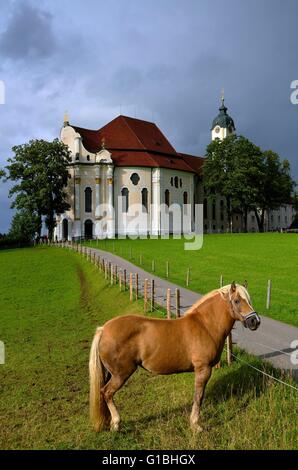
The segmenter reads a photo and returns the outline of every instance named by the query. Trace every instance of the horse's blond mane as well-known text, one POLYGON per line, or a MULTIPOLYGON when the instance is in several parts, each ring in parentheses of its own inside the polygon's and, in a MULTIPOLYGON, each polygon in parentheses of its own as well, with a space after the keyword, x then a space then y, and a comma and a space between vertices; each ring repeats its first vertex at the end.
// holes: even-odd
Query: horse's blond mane
MULTIPOLYGON (((239 292, 240 297, 247 301, 250 305, 251 304, 251 300, 249 294, 247 290, 243 285, 237 284, 236 283, 236 287, 238 294, 239 292)), ((231 284, 227 284, 229 285, 226 285, 217 290, 222 296, 226 296, 229 292, 231 288, 231 284)))
MULTIPOLYGON (((224 298, 226 298, 231 288, 231 284, 229 284, 217 289, 213 290, 208 293, 200 298, 191 308, 184 313, 186 314, 191 313, 193 310, 203 303, 211 298, 215 295, 219 293, 224 298)), ((249 294, 247 290, 243 285, 237 284, 236 283, 236 288, 241 298, 245 299, 251 306, 251 302, 249 294)))

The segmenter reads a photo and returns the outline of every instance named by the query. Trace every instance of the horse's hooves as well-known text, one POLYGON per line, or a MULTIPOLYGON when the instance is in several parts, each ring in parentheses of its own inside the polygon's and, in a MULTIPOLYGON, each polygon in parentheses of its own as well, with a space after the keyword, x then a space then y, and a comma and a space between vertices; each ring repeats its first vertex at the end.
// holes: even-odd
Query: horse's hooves
POLYGON ((204 431, 203 427, 202 427, 198 425, 194 425, 196 426, 191 426, 191 430, 195 433, 200 433, 204 431))
POLYGON ((110 431, 114 431, 115 432, 119 431, 119 423, 111 423, 110 427, 110 431))

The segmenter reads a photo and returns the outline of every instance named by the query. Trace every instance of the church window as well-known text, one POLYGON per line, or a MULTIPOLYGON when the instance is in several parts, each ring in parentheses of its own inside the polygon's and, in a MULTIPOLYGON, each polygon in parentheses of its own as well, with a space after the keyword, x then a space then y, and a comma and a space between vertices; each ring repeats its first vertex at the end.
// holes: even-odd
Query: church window
POLYGON ((92 212, 92 189, 89 187, 88 186, 85 190, 85 212, 89 213, 92 212))
POLYGON ((207 198, 205 198, 203 202, 204 216, 205 219, 208 218, 208 205, 207 198))
POLYGON ((173 186, 173 178, 172 176, 170 182, 171 186, 173 186))
POLYGON ((168 189, 166 190, 165 191, 165 203, 169 208, 170 202, 170 193, 168 189))
POLYGON ((212 219, 214 219, 215 221, 216 217, 216 206, 215 201, 213 201, 212 206, 212 219))
POLYGON ((138 184, 140 180, 140 178, 138 174, 137 173, 133 173, 130 178, 132 182, 134 185, 138 185, 138 184))
POLYGON ((174 180, 175 188, 178 188, 178 180, 179 182, 177 175, 174 180))
POLYGON ((185 214, 189 213, 186 211, 188 210, 187 206, 188 202, 188 193, 185 191, 183 194, 183 213, 185 214))
POLYGON ((144 211, 147 212, 148 212, 148 192, 147 188, 143 188, 141 192, 142 198, 142 206, 144 211))
POLYGON ((180 177, 180 187, 182 187, 182 179, 180 177))
POLYGON ((87 157, 87 161, 90 161, 90 155, 88 153, 87 157))
POLYGON ((129 202, 129 191, 127 187, 123 188, 121 192, 122 198, 122 212, 128 212, 129 202))

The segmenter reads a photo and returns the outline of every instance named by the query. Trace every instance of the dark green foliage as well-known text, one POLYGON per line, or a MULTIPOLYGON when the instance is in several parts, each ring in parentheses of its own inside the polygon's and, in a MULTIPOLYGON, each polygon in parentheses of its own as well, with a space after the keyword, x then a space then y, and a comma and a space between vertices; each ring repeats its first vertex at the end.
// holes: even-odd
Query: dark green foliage
POLYGON ((12 220, 9 235, 11 238, 22 242, 29 242, 33 240, 35 235, 38 230, 39 226, 39 222, 37 214, 32 214, 29 210, 23 209, 15 214, 12 220))
POLYGON ((275 209, 283 203, 290 202, 294 184, 290 174, 290 166, 287 160, 282 161, 278 155, 270 150, 262 152, 260 148, 255 145, 243 136, 238 136, 234 134, 221 141, 216 139, 207 146, 204 168, 204 185, 209 195, 218 193, 225 197, 227 201, 228 218, 230 223, 233 210, 239 209, 243 212, 246 230, 247 213, 251 210, 255 211, 260 231, 263 231, 265 210, 275 209))
POLYGON ((49 232, 49 238, 52 238, 53 232, 55 225, 55 214, 60 214, 69 208, 69 204, 66 201, 66 188, 68 180, 68 174, 67 165, 70 161, 70 153, 67 147, 56 138, 53 142, 49 142, 42 140, 32 140, 28 143, 13 147, 14 157, 8 159, 9 164, 6 168, 8 173, 7 178, 16 183, 10 191, 9 196, 15 198, 11 206, 18 209, 23 209, 38 217, 39 223, 38 231, 40 235, 42 215, 46 217, 46 222, 49 232))

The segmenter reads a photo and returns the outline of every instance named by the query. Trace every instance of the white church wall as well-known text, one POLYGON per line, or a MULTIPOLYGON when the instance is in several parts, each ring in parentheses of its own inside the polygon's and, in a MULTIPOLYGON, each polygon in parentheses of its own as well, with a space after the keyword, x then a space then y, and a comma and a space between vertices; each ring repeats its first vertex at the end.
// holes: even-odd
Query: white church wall
MULTIPOLYGON (((183 214, 184 193, 186 192, 188 204, 193 208, 194 192, 194 173, 190 173, 178 170, 160 168, 160 203, 165 205, 165 191, 169 190, 169 205, 176 204, 180 207, 181 218, 182 220, 183 214)), ((161 234, 167 233, 169 229, 170 233, 181 233, 182 224, 179 229, 173 226, 173 219, 172 215, 169 219, 170 225, 168 230, 167 216, 163 219, 161 216, 160 227, 161 234)), ((191 210, 191 217, 187 226, 183 227, 184 232, 189 233, 192 231, 193 221, 193 210, 191 210)))
POLYGON ((130 234, 131 230, 136 234, 145 235, 151 231, 151 201, 152 195, 151 172, 151 168, 140 167, 134 166, 136 167, 115 167, 114 174, 114 205, 116 217, 116 231, 119 235, 130 234), (133 223, 136 217, 134 205, 142 205, 142 190, 147 188, 147 198, 148 212, 144 211, 141 216, 142 220, 142 223, 140 227, 135 227, 133 223), (123 224, 117 220, 118 214, 121 207, 119 208, 119 198, 124 187, 128 189, 128 198, 129 202, 128 211, 124 216, 123 220, 123 224), (131 178, 134 174, 138 175, 138 180, 136 185, 131 178), (131 225, 131 229, 127 228, 131 225))

